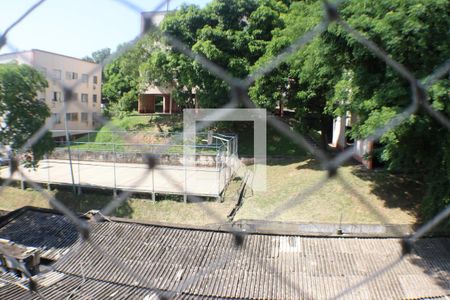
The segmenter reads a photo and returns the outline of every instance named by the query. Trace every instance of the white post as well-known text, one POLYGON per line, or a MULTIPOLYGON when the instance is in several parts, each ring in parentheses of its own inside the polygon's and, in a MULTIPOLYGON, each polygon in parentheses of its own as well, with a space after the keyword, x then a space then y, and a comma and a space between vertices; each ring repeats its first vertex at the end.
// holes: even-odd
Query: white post
POLYGON ((152 199, 154 203, 156 201, 155 192, 155 184, 154 179, 155 181, 154 173, 155 171, 154 170, 156 166, 154 168, 153 167, 151 171, 152 173, 152 199))
POLYGON ((81 180, 80 163, 80 151, 78 151, 78 195, 81 195, 82 192, 81 187, 81 180))
POLYGON ((48 156, 46 153, 45 158, 47 162, 47 189, 49 191, 51 191, 50 176, 50 166, 48 158, 48 156))
POLYGON ((116 181, 116 154, 115 143, 113 143, 113 181, 114 183, 113 192, 115 198, 117 196, 116 181))

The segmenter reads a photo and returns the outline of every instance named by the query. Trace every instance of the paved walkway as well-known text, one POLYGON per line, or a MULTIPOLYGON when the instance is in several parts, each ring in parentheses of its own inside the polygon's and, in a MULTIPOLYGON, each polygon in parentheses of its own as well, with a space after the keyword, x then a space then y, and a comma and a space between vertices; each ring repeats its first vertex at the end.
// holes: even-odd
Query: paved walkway
MULTIPOLYGON (((218 169, 202 167, 164 166, 159 166, 154 169, 149 171, 145 164, 136 164, 116 163, 114 168, 114 163, 106 162, 79 161, 74 161, 72 165, 75 183, 83 187, 96 187, 137 191, 146 192, 152 192, 166 194, 186 194, 202 196, 218 196, 223 190, 225 183, 225 169, 219 173, 218 169)), ((59 184, 72 184, 69 161, 65 160, 42 160, 36 170, 21 169, 28 178, 36 182, 42 183, 59 184)), ((7 178, 10 174, 9 169, 5 168, 0 171, 1 178, 7 178)), ((13 178, 20 181, 20 174, 16 173, 13 178)))

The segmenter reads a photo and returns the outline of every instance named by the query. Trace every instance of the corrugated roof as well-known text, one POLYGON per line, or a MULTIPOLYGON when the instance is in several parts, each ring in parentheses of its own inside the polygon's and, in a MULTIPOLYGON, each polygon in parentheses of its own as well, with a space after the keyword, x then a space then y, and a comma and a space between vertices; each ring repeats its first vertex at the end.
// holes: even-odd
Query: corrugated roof
POLYGON ((11 213, 0 218, 0 237, 28 247, 33 247, 41 249, 41 257, 47 259, 56 260, 63 255, 68 252, 73 243, 76 241, 78 233, 75 226, 71 223, 69 219, 62 215, 50 210, 41 209, 37 210, 26 208, 11 213))
MULTIPOLYGON (((207 230, 174 228, 144 224, 107 221, 93 224, 89 243, 72 238, 62 243, 66 249, 72 249, 54 264, 55 272, 63 274, 54 284, 38 288, 44 299, 60 299, 72 294, 72 299, 153 299, 152 296, 169 290, 169 298, 241 298, 264 299, 330 299, 394 261, 401 256, 402 249, 398 238, 332 238, 251 234, 246 236, 241 247, 237 247, 232 233, 207 230)), ((388 299, 442 297, 450 293, 450 238, 429 238, 418 241, 414 254, 406 257, 393 268, 379 277, 344 295, 343 299, 388 299)), ((45 239, 44 227, 48 230, 51 242, 57 240, 57 227, 68 228, 64 217, 47 212, 26 211, 9 222, 32 232, 37 225, 40 237, 45 239), (39 221, 54 220, 54 229, 39 225, 39 221)), ((12 295, 21 299, 38 299, 37 295, 7 285, 0 288, 0 299, 12 299, 12 295)), ((0 229, 0 238, 14 227, 8 223, 0 229)))

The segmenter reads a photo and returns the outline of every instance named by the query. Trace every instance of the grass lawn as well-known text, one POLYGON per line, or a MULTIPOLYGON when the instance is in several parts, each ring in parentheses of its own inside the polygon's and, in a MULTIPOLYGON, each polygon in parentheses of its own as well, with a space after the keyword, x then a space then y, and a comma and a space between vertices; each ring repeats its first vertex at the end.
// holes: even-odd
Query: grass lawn
MULTIPOLYGON (((272 219, 277 221, 327 223, 412 224, 417 221, 416 213, 421 194, 421 186, 405 176, 391 175, 382 171, 368 171, 357 165, 348 165, 339 169, 340 174, 370 205, 354 196, 334 179, 327 182, 325 186, 317 190, 306 199, 284 210, 272 219)), ((267 216, 300 192, 312 186, 327 174, 318 168, 318 164, 311 158, 276 161, 267 165, 268 177, 267 192, 257 192, 252 196, 248 191, 242 207, 238 212, 234 220, 245 219, 253 219, 266 220, 267 216)), ((239 181, 233 181, 224 198, 224 202, 206 201, 200 204, 190 203, 186 204, 171 197, 166 197, 154 203, 148 199, 132 198, 114 212, 114 216, 146 221, 198 225, 226 222, 226 217, 234 207, 234 195, 239 185, 239 181)), ((100 209, 111 200, 111 193, 86 193, 80 196, 74 196, 70 190, 56 190, 51 193, 73 210, 83 213, 92 209, 100 209)), ((47 201, 39 192, 28 189, 24 191, 13 187, 8 187, 0 195, 0 210, 12 210, 27 205, 42 207, 50 207, 47 201)))
MULTIPOLYGON (((301 201, 294 201, 294 205, 290 206, 271 219, 277 221, 326 223, 395 224, 414 224, 417 220, 416 211, 422 194, 420 184, 404 176, 396 175, 391 175, 383 171, 369 171, 358 165, 347 165, 339 169, 340 176, 355 190, 362 196, 362 200, 352 194, 341 185, 336 179, 328 180, 324 187, 315 190, 309 197, 301 201)), ((264 220, 275 210, 301 192, 312 187, 320 180, 326 176, 326 172, 319 169, 318 163, 311 159, 305 159, 299 162, 291 160, 272 164, 268 166, 268 181, 267 192, 256 192, 253 196, 245 198, 244 202, 235 219, 255 219, 264 220)))
MULTIPOLYGON (((173 197, 167 197, 159 199, 155 202, 151 201, 151 198, 131 197, 112 214, 114 216, 152 222, 161 222, 177 224, 204 225, 218 223, 223 223, 227 221, 227 216, 234 207, 234 194, 239 184, 237 181, 230 183, 230 187, 224 197, 224 202, 218 202, 214 200, 199 203, 185 203, 180 199, 173 197)), ((90 210, 99 210, 105 206, 112 200, 112 194, 100 191, 94 192, 87 192, 79 196, 75 196, 70 189, 53 189, 50 194, 72 210, 80 213, 84 213, 90 210)), ((46 197, 41 193, 35 190, 30 189, 22 190, 17 187, 6 187, 0 194, 0 210, 5 210, 9 211, 20 208, 24 206, 33 206, 47 208, 51 207, 46 197)))

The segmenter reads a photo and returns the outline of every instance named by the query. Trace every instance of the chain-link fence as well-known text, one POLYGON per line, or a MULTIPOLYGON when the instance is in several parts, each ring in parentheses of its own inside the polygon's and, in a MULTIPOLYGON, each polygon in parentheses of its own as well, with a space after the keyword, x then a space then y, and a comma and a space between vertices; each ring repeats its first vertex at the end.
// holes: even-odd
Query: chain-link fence
MULTIPOLYGON (((394 60, 375 43, 353 28, 339 14, 339 4, 324 3, 324 19, 312 29, 296 40, 280 54, 243 79, 234 77, 227 71, 205 57, 192 52, 189 48, 172 36, 162 33, 158 27, 153 26, 148 28, 148 32, 159 32, 164 35, 171 47, 191 58, 212 74, 227 83, 230 87, 232 96, 224 108, 236 108, 242 105, 248 108, 255 108, 255 104, 249 98, 248 89, 258 79, 274 70, 290 56, 327 29, 330 24, 336 24, 394 70, 410 83, 412 94, 411 103, 405 110, 394 117, 384 126, 375 131, 366 141, 376 141, 384 134, 398 125, 421 108, 450 131, 450 120, 440 112, 433 108, 427 98, 427 89, 450 71, 450 60, 446 61, 424 80, 418 79, 404 66, 394 60)), ((311 144, 307 138, 292 130, 284 123, 269 113, 267 120, 268 125, 272 127, 310 153, 320 162, 324 170, 328 171, 328 176, 270 213, 264 220, 270 220, 306 199, 319 190, 332 178, 336 179, 342 187, 378 216, 380 220, 384 220, 384 215, 339 174, 339 168, 354 155, 356 145, 348 148, 333 158, 329 158, 323 151, 311 144)), ((90 240, 90 226, 74 212, 69 209, 60 201, 49 194, 26 173, 21 169, 15 163, 9 177, 3 182, 0 193, 14 180, 14 175, 18 174, 44 195, 53 206, 64 214, 75 224, 80 236, 80 244, 87 243, 100 255, 108 258, 114 267, 119 268, 140 283, 148 283, 147 288, 152 288, 152 279, 144 278, 105 249, 101 248, 90 240)), ((362 286, 369 284, 390 270, 397 267, 407 256, 413 253, 416 243, 450 215, 450 207, 447 207, 434 216, 431 220, 416 230, 413 235, 403 237, 401 245, 403 251, 399 255, 392 253, 391 261, 362 280, 341 287, 340 291, 334 298, 344 297, 362 286)), ((173 174, 165 168, 159 166, 156 154, 175 145, 168 143, 157 146, 158 151, 152 151, 142 146, 138 152, 143 153, 142 160, 146 165, 132 181, 127 183, 131 188, 116 195, 100 212, 104 215, 108 215, 127 200, 132 192, 131 187, 138 187, 144 181, 157 171, 159 177, 167 181, 175 182, 180 190, 186 190, 182 183, 177 184, 172 178, 173 174)), ((95 115, 96 121, 118 133, 122 143, 102 145, 115 148, 113 158, 117 159, 116 151, 129 152, 127 144, 137 148, 136 141, 100 115, 95 115)), ((175 295, 192 282, 211 270, 223 266, 230 257, 225 256, 212 261, 203 273, 184 280, 183 284, 172 293, 161 292, 160 297, 165 298, 175 295)), ((36 132, 21 149, 24 152, 42 138, 53 126, 56 120, 52 120, 36 132)), ((18 24, 46 0, 40 0, 21 17, 4 31, 0 39, 0 46, 4 47, 7 43, 7 37, 11 29, 18 24)), ((236 247, 241 247, 246 237, 246 233, 234 227, 233 232, 236 247)), ((189 200, 214 217, 216 213, 203 204, 202 199, 193 195, 189 200)), ((126 7, 141 14, 143 10, 127 0, 118 0, 126 7)), ((30 273, 15 259, 10 256, 10 262, 30 278, 30 273)), ((72 160, 78 161, 79 147, 85 147, 74 142, 72 160)), ((294 289, 298 288, 297 283, 288 278, 280 278, 286 285, 294 289)), ((70 93, 76 85, 68 86, 59 81, 62 90, 70 93)), ((64 102, 59 112, 60 115, 66 115, 68 103, 64 102)), ((70 104, 83 109, 85 103, 76 101, 70 104)), ((29 288, 35 293, 39 293, 39 289, 31 283, 29 288)), ((155 7, 155 11, 165 6, 168 1, 164 1, 155 7)), ((122 53, 118 53, 108 59, 108 63, 122 53)), ((219 171, 218 176, 229 176, 219 171)), ((11 49, 17 50, 13 45, 7 44, 11 49)), ((98 72, 102 65, 91 73, 98 72)), ((114 185, 120 185, 114 178, 114 185)), ((7 251, 2 251, 4 255, 8 256, 7 251)), ((134 42, 139 42, 139 36, 134 42)), ((217 190, 220 194, 220 185, 217 190)), ((241 258, 245 258, 245 252, 241 258)))

